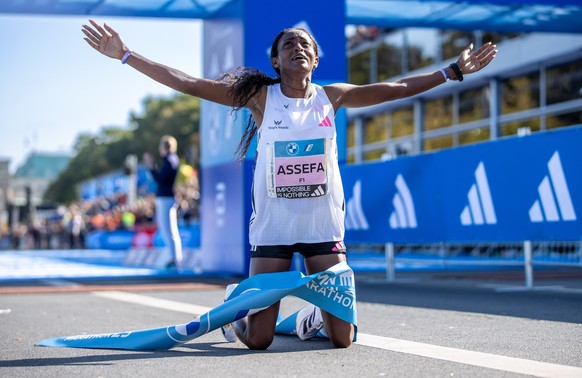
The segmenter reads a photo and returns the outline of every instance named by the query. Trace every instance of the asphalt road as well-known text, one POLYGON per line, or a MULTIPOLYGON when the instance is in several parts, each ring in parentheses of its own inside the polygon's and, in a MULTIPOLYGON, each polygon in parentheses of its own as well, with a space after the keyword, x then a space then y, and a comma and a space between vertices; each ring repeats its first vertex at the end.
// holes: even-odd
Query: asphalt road
MULTIPOLYGON (((48 285, 25 283, 0 285, 0 377, 246 377, 353 377, 508 377, 529 376, 582 377, 582 276, 579 272, 547 271, 537 277, 536 290, 525 290, 517 272, 445 273, 418 272, 399 275, 396 283, 386 283, 381 276, 356 274, 357 284, 359 339, 348 349, 334 349, 327 340, 302 341, 292 336, 278 336, 267 351, 250 351, 240 342, 226 343, 218 330, 169 351, 132 351, 36 347, 35 343, 43 339, 62 336, 116 332, 153 328, 187 322, 192 319, 192 309, 212 308, 222 302, 224 286, 237 279, 208 279, 191 282, 152 280, 127 281, 52 282, 48 285)), ((285 297, 282 308, 283 316, 292 313, 303 305, 303 300, 285 297)))

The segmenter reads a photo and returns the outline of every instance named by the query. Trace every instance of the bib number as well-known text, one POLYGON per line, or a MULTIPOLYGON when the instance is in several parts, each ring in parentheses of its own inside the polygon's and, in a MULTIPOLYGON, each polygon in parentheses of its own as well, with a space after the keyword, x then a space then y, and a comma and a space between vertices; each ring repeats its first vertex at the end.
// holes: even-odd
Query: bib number
POLYGON ((324 195, 328 192, 327 175, 326 139, 317 139, 298 141, 278 141, 267 144, 267 191, 270 198, 286 198, 290 199, 319 197, 324 195))

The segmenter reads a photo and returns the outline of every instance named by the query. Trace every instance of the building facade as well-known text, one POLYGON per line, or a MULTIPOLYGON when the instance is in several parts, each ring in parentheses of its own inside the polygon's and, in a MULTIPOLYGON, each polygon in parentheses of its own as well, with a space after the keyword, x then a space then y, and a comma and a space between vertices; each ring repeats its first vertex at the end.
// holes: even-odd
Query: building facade
POLYGON ((0 159, 0 233, 5 232, 8 219, 8 212, 7 214, 8 205, 11 201, 12 194, 11 191, 11 177, 9 171, 9 167, 10 159, 0 159))
POLYGON ((499 53, 491 65, 479 73, 468 76, 462 83, 450 82, 414 97, 349 111, 347 162, 352 163, 395 158, 402 155, 417 154, 512 136, 521 135, 582 124, 582 35, 550 33, 504 34, 499 33, 446 31, 430 29, 400 29, 382 33, 377 37, 352 47, 348 54, 350 65, 350 82, 358 84, 385 80, 394 81, 408 75, 434 71, 455 61, 459 53, 472 42, 478 47, 484 42, 491 41, 497 44, 499 53))
MULTIPOLYGON (((11 204, 16 209, 20 209, 26 206, 29 206, 34 209, 42 204, 44 194, 51 182, 57 178, 61 172, 65 169, 71 158, 69 154, 56 153, 32 152, 25 161, 16 171, 11 179, 11 188, 13 195, 11 204)), ((20 217, 19 213, 13 216, 13 222, 17 222, 20 217)))

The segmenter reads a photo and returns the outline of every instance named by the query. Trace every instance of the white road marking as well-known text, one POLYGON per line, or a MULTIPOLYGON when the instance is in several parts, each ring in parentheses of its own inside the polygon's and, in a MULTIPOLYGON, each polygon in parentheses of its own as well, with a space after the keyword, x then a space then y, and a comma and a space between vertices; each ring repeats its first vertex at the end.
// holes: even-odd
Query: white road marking
MULTIPOLYGON (((558 377, 562 378, 575 377, 582 377, 582 368, 578 367, 542 362, 487 353, 447 347, 362 333, 358 333, 356 344, 364 346, 436 359, 508 372, 539 377, 558 377)), ((117 291, 99 291, 91 294, 101 297, 131 303, 199 316, 211 310, 213 308, 157 298, 136 294, 117 291)))
POLYGON ((442 360, 509 372, 530 375, 540 377, 582 377, 582 368, 536 361, 487 353, 440 346, 385 337, 359 333, 357 344, 366 346, 442 360))
POLYGON ((97 292, 92 292, 92 294, 100 297, 131 303, 178 312, 190 314, 194 316, 199 316, 211 310, 212 308, 174 301, 157 298, 136 294, 118 291, 99 291, 97 292))

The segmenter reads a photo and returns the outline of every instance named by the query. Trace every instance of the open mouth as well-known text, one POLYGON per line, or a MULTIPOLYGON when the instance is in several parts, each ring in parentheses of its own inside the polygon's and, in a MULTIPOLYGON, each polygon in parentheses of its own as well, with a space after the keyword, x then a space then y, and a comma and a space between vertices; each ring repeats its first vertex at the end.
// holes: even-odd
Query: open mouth
POLYGON ((296 61, 301 60, 307 61, 307 58, 304 56, 302 55, 298 55, 294 57, 293 56, 292 61, 296 61))

